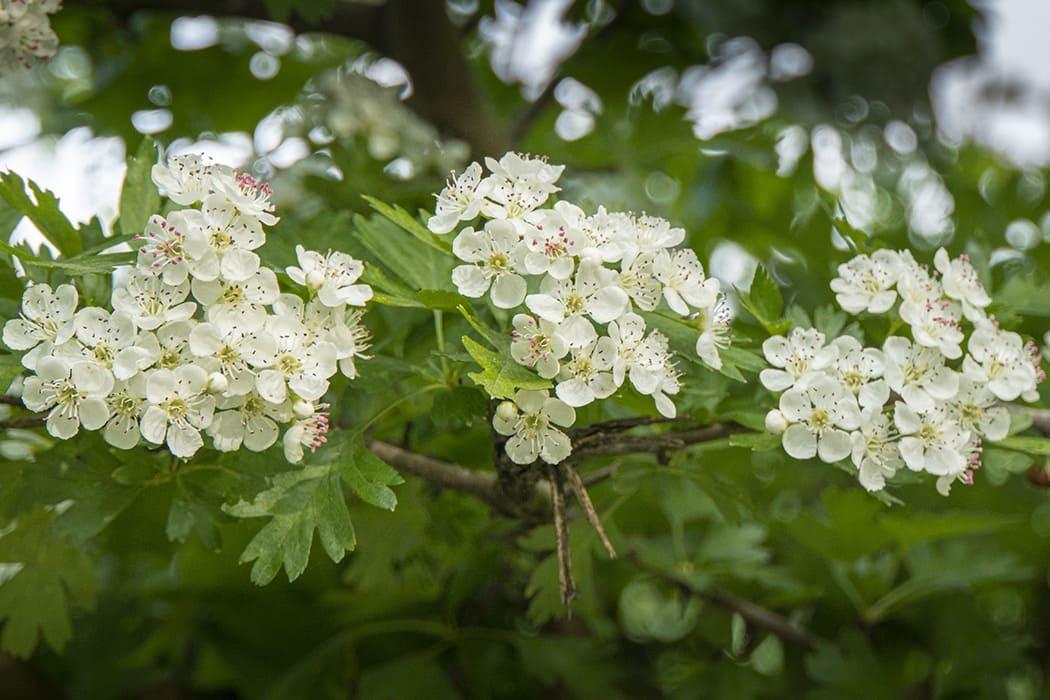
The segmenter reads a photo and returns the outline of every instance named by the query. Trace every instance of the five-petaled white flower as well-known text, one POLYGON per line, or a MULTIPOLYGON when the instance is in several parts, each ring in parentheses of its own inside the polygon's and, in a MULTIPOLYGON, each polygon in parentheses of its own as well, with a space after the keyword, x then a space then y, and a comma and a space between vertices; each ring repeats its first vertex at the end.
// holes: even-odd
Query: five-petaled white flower
POLYGON ((760 382, 771 391, 782 391, 791 387, 801 378, 810 372, 828 367, 837 355, 837 349, 832 346, 825 347, 825 335, 814 329, 803 329, 795 327, 788 337, 774 336, 767 339, 762 346, 765 358, 775 369, 765 369, 760 372, 760 382))
POLYGON ((146 397, 149 403, 142 415, 140 422, 140 428, 143 439, 155 444, 166 443, 172 454, 181 458, 190 458, 204 445, 199 431, 207 427, 212 421, 215 404, 214 397, 206 393, 208 373, 194 364, 180 366, 173 370, 163 369, 154 370, 146 378, 146 397))
POLYGON ((372 296, 372 288, 364 284, 355 284, 365 269, 361 262, 344 253, 330 251, 326 254, 307 250, 297 244, 296 251, 300 267, 290 266, 286 268, 286 272, 293 281, 306 287, 310 292, 315 293, 322 304, 329 307, 340 307, 345 304, 355 306, 363 306, 372 296))
POLYGON ((513 226, 505 221, 495 220, 488 222, 482 232, 470 228, 464 229, 453 242, 453 252, 461 260, 470 264, 455 267, 452 274, 452 279, 460 293, 471 298, 480 298, 491 288, 491 301, 499 308, 509 309, 520 305, 526 294, 527 286, 525 279, 518 273, 522 271, 525 248, 513 226))
POLYGON ((493 419, 493 427, 501 435, 510 436, 506 444, 506 454, 517 464, 530 464, 540 459, 550 464, 558 464, 571 454, 571 443, 567 435, 555 426, 568 427, 575 421, 575 411, 563 401, 549 396, 546 391, 534 391, 518 390, 513 400, 518 410, 498 410, 493 419))
POLYGON ((784 418, 791 423, 784 432, 782 438, 784 450, 795 459, 807 459, 817 456, 823 461, 829 463, 836 462, 850 455, 852 451, 850 432, 861 426, 861 413, 853 396, 835 380, 823 374, 812 374, 803 378, 781 396, 779 407, 784 418))
POLYGON ((48 356, 40 359, 36 367, 36 374, 25 379, 23 391, 23 402, 30 411, 41 412, 50 409, 46 421, 46 428, 52 436, 67 440, 77 434, 81 425, 88 430, 99 430, 109 418, 109 411, 105 400, 114 385, 113 376, 98 364, 85 362, 69 364, 57 357, 48 356))
POLYGON ((892 289, 898 278, 899 257, 896 252, 888 250, 877 250, 871 256, 859 255, 838 267, 839 276, 831 281, 830 287, 836 294, 836 301, 847 312, 856 314, 865 311, 875 314, 885 313, 891 308, 897 299, 897 293, 892 289))

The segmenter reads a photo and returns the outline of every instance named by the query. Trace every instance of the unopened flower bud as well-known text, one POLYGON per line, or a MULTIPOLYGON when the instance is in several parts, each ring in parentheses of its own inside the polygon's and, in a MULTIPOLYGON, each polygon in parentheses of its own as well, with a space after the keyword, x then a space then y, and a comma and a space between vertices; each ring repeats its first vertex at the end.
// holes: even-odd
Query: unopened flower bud
POLYGON ((784 432, 788 426, 788 422, 779 409, 773 409, 766 414, 765 421, 765 427, 768 432, 775 434, 780 434, 784 432))
POLYGON ((325 281, 325 274, 318 270, 313 270, 305 276, 306 285, 311 291, 315 291, 321 288, 325 281))
POLYGON ((214 394, 220 394, 226 392, 228 388, 229 382, 226 376, 219 372, 213 372, 208 376, 207 385, 207 391, 214 394))
POLYGON ((315 409, 314 405, 310 402, 300 399, 295 401, 292 407, 293 413, 297 419, 303 420, 313 416, 315 409))
POLYGON ((511 401, 504 401, 496 408, 496 414, 501 420, 508 421, 515 420, 518 416, 518 407, 511 401))

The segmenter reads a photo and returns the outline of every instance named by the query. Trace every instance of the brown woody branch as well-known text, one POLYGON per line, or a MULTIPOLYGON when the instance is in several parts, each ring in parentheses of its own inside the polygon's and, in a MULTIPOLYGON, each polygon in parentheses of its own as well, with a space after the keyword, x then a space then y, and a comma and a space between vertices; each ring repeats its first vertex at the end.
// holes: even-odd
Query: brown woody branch
POLYGON ((767 630, 784 640, 800 646, 807 650, 813 650, 821 640, 809 632, 794 625, 785 617, 756 603, 728 593, 712 591, 699 590, 686 578, 646 563, 638 552, 633 550, 627 555, 639 568, 679 588, 684 594, 696 596, 712 604, 739 615, 748 623, 767 630))

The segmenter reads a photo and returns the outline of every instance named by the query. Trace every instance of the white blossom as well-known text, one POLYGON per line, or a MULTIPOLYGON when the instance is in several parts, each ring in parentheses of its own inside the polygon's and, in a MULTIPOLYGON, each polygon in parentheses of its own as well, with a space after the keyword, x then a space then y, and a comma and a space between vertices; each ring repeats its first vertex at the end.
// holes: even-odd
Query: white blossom
POLYGON ((524 242, 528 250, 524 258, 524 266, 527 272, 534 275, 548 274, 554 279, 565 280, 573 273, 575 256, 581 252, 586 239, 581 232, 568 224, 563 217, 554 211, 546 210, 538 213, 535 222, 527 226, 524 235, 524 242))
POLYGON ((851 392, 857 399, 862 409, 883 406, 889 399, 889 387, 883 378, 884 364, 882 352, 875 348, 863 347, 853 336, 843 336, 835 339, 830 345, 836 349, 836 357, 829 369, 834 378, 851 392))
POLYGON ((1012 401, 1035 388, 1038 382, 1037 366, 1033 364, 1019 334, 999 329, 992 322, 976 328, 967 343, 968 355, 963 359, 962 372, 966 377, 986 385, 995 396, 1004 401, 1012 401))
POLYGON ((139 444, 141 436, 139 422, 146 403, 146 379, 144 374, 138 373, 126 381, 117 382, 106 399, 110 417, 103 430, 103 438, 110 444, 120 449, 131 449, 139 444))
POLYGON ((372 298, 372 288, 365 284, 355 284, 365 269, 361 262, 344 253, 329 251, 326 255, 315 251, 307 251, 300 245, 296 245, 296 252, 300 267, 290 266, 285 269, 291 279, 316 294, 321 303, 330 307, 338 307, 343 305, 362 306, 372 298))
POLYGON ((914 339, 920 345, 936 348, 947 358, 954 359, 961 357, 962 353, 960 345, 964 338, 959 319, 959 307, 957 303, 940 298, 928 298, 920 303, 901 304, 900 318, 910 325, 914 339))
POLYGON ((721 369, 722 363, 719 351, 728 348, 731 340, 730 323, 732 312, 724 294, 721 294, 712 306, 701 308, 694 322, 700 330, 696 343, 695 350, 699 358, 709 367, 716 370, 721 369))
POLYGON ((511 355, 516 362, 536 370, 540 377, 550 379, 556 376, 560 369, 559 360, 569 352, 569 344, 560 333, 557 325, 542 318, 538 322, 532 317, 525 314, 517 314, 513 319, 513 327, 511 343, 511 355))
POLYGON ((206 432, 212 438, 215 449, 228 452, 238 450, 242 445, 247 449, 257 453, 267 449, 277 441, 279 434, 278 423, 288 423, 292 417, 291 407, 288 401, 277 403, 270 402, 253 390, 245 394, 219 398, 216 413, 206 432))
POLYGON ((997 406, 997 398, 989 389, 986 384, 976 382, 964 376, 960 379, 959 390, 951 406, 954 412, 954 416, 961 426, 992 441, 997 441, 1006 437, 1010 424, 1009 412, 1006 406, 997 406))
POLYGON ((255 372, 258 368, 270 366, 275 362, 277 351, 277 342, 270 333, 262 329, 254 329, 224 317, 214 323, 208 322, 197 324, 189 334, 189 347, 198 364, 210 372, 219 372, 228 382, 224 391, 234 395, 244 395, 251 391, 255 383, 255 372))
POLYGON ((68 439, 77 434, 81 425, 87 430, 99 430, 110 417, 105 399, 113 387, 114 381, 112 374, 96 363, 80 363, 70 364, 57 357, 41 357, 36 366, 36 374, 25 379, 22 397, 27 409, 36 412, 49 411, 46 421, 47 431, 56 438, 68 439))
POLYGON ((216 166, 215 179, 218 191, 223 193, 231 204, 242 214, 256 218, 264 225, 271 226, 277 223, 278 218, 273 215, 274 206, 270 199, 273 193, 270 185, 257 181, 251 174, 229 169, 224 166, 216 166))
POLYGON ((252 328, 260 326, 265 320, 267 314, 264 307, 276 301, 280 293, 279 287, 275 273, 270 268, 261 268, 245 281, 219 280, 206 281, 194 278, 192 282, 193 296, 205 307, 207 319, 213 322, 225 317, 235 322, 252 328))
POLYGON ((216 170, 218 166, 207 156, 192 154, 169 157, 166 163, 155 164, 151 171, 152 180, 173 202, 185 206, 199 202, 216 189, 216 170))
POLYGON ((191 285, 185 281, 178 285, 168 285, 162 278, 137 269, 133 269, 129 272, 127 287, 118 287, 113 290, 111 304, 115 311, 123 312, 132 318, 138 328, 145 330, 153 330, 166 323, 187 320, 193 315, 197 307, 195 303, 186 301, 191 285))
POLYGON ((760 371, 760 382, 771 391, 782 391, 791 387, 802 377, 813 371, 826 369, 836 357, 837 349, 831 346, 825 347, 825 335, 814 329, 794 328, 788 337, 780 336, 773 336, 764 341, 762 347, 765 358, 774 368, 760 371))
POLYGON ((527 289, 526 280, 519 274, 523 269, 525 248, 513 226, 504 221, 495 220, 487 223, 483 231, 475 231, 471 228, 464 229, 453 242, 453 252, 459 259, 471 264, 458 266, 453 270, 452 279, 460 293, 471 298, 480 298, 491 288, 491 299, 498 308, 510 309, 520 305, 525 297, 527 289))
POLYGON ((893 288, 897 280, 899 267, 899 257, 896 252, 887 250, 877 250, 871 256, 859 255, 838 267, 838 277, 832 280, 830 286, 836 294, 836 300, 843 310, 854 314, 866 311, 875 314, 884 313, 890 309, 898 298, 893 288))
POLYGON ((283 448, 286 459, 292 463, 301 462, 305 456, 304 447, 308 447, 313 452, 327 442, 327 433, 329 429, 329 415, 324 409, 328 409, 328 404, 318 404, 311 416, 293 421, 283 436, 283 448))
POLYGON ((853 464, 857 467, 859 483, 868 491, 878 491, 883 489, 888 478, 892 478, 903 464, 898 443, 893 439, 891 423, 888 416, 881 412, 881 407, 873 407, 863 411, 859 430, 854 431, 851 435, 852 450, 851 455, 853 464))
POLYGON ((169 217, 167 221, 184 233, 182 248, 187 258, 187 268, 194 277, 203 281, 211 281, 221 276, 224 280, 238 282, 247 280, 260 269, 260 257, 253 251, 265 243, 265 235, 258 219, 241 213, 221 195, 210 195, 204 199, 200 210, 190 209, 175 211, 169 217))
POLYGON ((663 295, 671 309, 684 317, 691 313, 687 304, 698 309, 713 306, 718 298, 719 288, 719 281, 714 278, 706 279, 702 265, 692 249, 682 249, 671 253, 666 250, 661 250, 656 253, 652 265, 653 274, 663 286, 663 295))
POLYGON ((267 325, 267 330, 276 341, 276 352, 272 365, 259 371, 256 380, 256 387, 260 395, 272 403, 282 403, 288 396, 289 389, 298 396, 311 401, 319 399, 328 389, 328 379, 337 371, 336 347, 328 342, 309 343, 309 333, 302 323, 293 318, 277 316, 271 318, 267 325))
POLYGON ((936 252, 934 261, 936 269, 942 274, 941 282, 946 295, 961 302, 964 315, 971 321, 975 322, 984 317, 983 309, 991 303, 991 299, 980 280, 967 255, 962 255, 955 259, 950 259, 947 252, 943 247, 936 252))
MULTIPOLYGON (((74 315, 78 301, 77 289, 71 285, 60 285, 53 291, 48 284, 33 284, 23 292, 20 318, 8 320, 4 325, 2 338, 5 345, 14 350, 31 350, 44 343, 43 354, 49 353, 51 347, 68 341, 75 334, 74 315)), ((23 359, 23 366, 34 370, 39 353, 30 352, 23 359)))
POLYGON ((591 403, 596 399, 604 399, 614 393, 617 387, 611 371, 616 352, 615 343, 610 337, 603 336, 580 348, 572 350, 572 359, 562 364, 558 377, 559 381, 555 390, 557 397, 572 407, 580 407, 591 403))
POLYGON ((166 443, 172 454, 181 458, 189 458, 204 445, 199 430, 206 428, 212 421, 216 399, 206 393, 207 372, 196 365, 182 365, 173 370, 158 369, 149 373, 146 380, 146 397, 149 403, 141 417, 140 430, 144 439, 155 444, 166 443))
POLYGON ((958 390, 959 374, 945 366, 944 357, 937 349, 914 344, 900 336, 890 336, 883 345, 883 357, 885 365, 885 379, 890 389, 898 393, 910 407, 917 411, 930 411, 938 402, 953 399, 958 390))
POLYGON ((441 194, 436 195, 435 215, 428 219, 428 229, 437 234, 446 234, 452 231, 460 221, 470 221, 479 215, 488 182, 482 187, 482 168, 478 163, 472 162, 461 175, 457 176, 453 172, 441 194))
POLYGON ((508 419, 506 411, 497 411, 493 419, 493 427, 501 435, 510 436, 505 447, 507 455, 517 464, 530 464, 539 459, 551 464, 558 464, 571 454, 571 443, 567 435, 555 426, 568 427, 575 422, 575 411, 563 401, 550 397, 546 391, 533 391, 519 390, 513 400, 520 412, 508 419))
POLYGON ((829 463, 839 461, 852 453, 852 443, 849 433, 859 427, 861 422, 861 413, 853 396, 835 380, 823 374, 813 374, 803 378, 781 396, 779 409, 790 425, 784 432, 782 438, 784 450, 795 459, 807 459, 817 456, 823 461, 829 463))
POLYGON ((939 476, 959 474, 967 468, 967 460, 962 451, 970 439, 970 431, 962 427, 956 420, 952 420, 948 411, 935 407, 919 412, 908 404, 899 402, 894 407, 894 422, 900 435, 900 451, 904 462, 912 471, 923 471, 939 476))

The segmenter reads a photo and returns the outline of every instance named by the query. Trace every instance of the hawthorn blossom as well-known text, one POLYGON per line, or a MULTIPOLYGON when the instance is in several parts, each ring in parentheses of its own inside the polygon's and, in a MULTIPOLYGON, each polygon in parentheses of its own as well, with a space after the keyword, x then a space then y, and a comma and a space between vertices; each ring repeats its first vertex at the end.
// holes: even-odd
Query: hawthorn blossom
POLYGON ((329 414, 324 409, 328 409, 328 404, 318 404, 309 416, 298 419, 293 422, 283 436, 283 447, 285 458, 291 463, 301 462, 305 456, 304 447, 308 447, 313 452, 327 442, 327 433, 329 429, 329 414))
POLYGON ((150 274, 162 276, 165 284, 172 286, 177 286, 185 282, 189 273, 189 267, 184 247, 184 234, 171 223, 158 215, 150 216, 142 234, 135 234, 134 239, 138 248, 138 257, 137 264, 139 269, 150 274))
POLYGON ((612 372, 615 384, 619 387, 623 384, 628 373, 640 364, 638 351, 644 340, 646 325, 644 320, 636 314, 629 312, 616 321, 611 322, 608 327, 609 337, 613 342, 614 354, 612 372))
POLYGON ((192 282, 193 295, 206 310, 206 318, 213 322, 225 317, 249 327, 258 327, 263 323, 266 317, 265 307, 277 300, 280 291, 275 272, 268 268, 261 268, 253 275, 244 281, 218 280, 206 281, 194 278, 192 282))
POLYGON ((110 416, 103 429, 103 436, 107 443, 121 449, 131 449, 139 444, 141 436, 139 424, 146 402, 146 379, 144 374, 139 373, 127 380, 117 382, 106 398, 110 416))
POLYGON ((186 459, 192 456, 204 445, 199 431, 209 426, 213 418, 215 399, 206 393, 208 373, 197 365, 182 365, 173 370, 159 369, 152 371, 146 378, 146 397, 149 402, 140 420, 140 428, 143 439, 155 444, 166 443, 173 456, 186 459))
POLYGON ((61 5, 60 0, 12 0, 0 6, 0 74, 22 70, 27 70, 40 60, 47 60, 54 56, 58 45, 58 38, 51 27, 48 15, 57 11, 61 5))
POLYGON ((572 350, 572 359, 562 365, 558 376, 559 380, 555 392, 558 398, 573 407, 580 407, 591 403, 596 399, 604 399, 614 393, 617 386, 611 372, 616 351, 614 340, 608 337, 601 337, 580 348, 572 350))
POLYGON ((685 240, 685 229, 678 227, 672 227, 669 221, 659 217, 643 215, 630 220, 630 224, 617 230, 619 247, 623 250, 622 260, 628 264, 639 254, 648 252, 654 253, 680 245, 685 240))
POLYGON ((271 318, 267 325, 267 330, 276 341, 276 351, 272 364, 258 372, 256 380, 256 389, 263 398, 273 403, 282 403, 288 396, 289 389, 298 396, 311 401, 319 399, 328 389, 329 379, 337 370, 336 347, 328 342, 309 343, 308 331, 299 321, 288 317, 277 316, 271 318))
POLYGON ((903 464, 898 443, 893 439, 891 422, 879 406, 863 410, 859 429, 851 433, 851 460, 858 470, 859 483, 868 491, 878 491, 883 489, 888 478, 892 478, 903 464))
POLYGON ((857 398, 862 409, 882 406, 889 400, 889 387, 883 378, 884 364, 882 352, 875 348, 863 347, 853 336, 843 336, 835 339, 830 345, 836 349, 836 358, 829 367, 830 373, 857 398))
POLYGON ((861 423, 861 413, 854 398, 837 382, 824 374, 814 374, 805 377, 781 396, 779 408, 783 416, 790 424, 784 432, 782 438, 784 450, 795 459, 807 459, 817 456, 826 463, 836 462, 850 455, 852 451, 852 444, 849 432, 857 429, 861 423))
POLYGON ((58 439, 68 439, 77 434, 81 425, 88 430, 99 430, 109 418, 109 411, 105 400, 114 385, 113 375, 95 363, 68 363, 59 357, 41 357, 35 368, 36 373, 25 379, 22 396, 23 402, 28 409, 35 412, 49 411, 45 424, 48 432, 58 439))
POLYGON ((168 157, 166 163, 155 164, 151 170, 151 176, 153 181, 171 201, 184 206, 194 204, 201 201, 216 189, 217 166, 208 156, 193 154, 168 157))
POLYGON ((762 347, 765 358, 774 368, 760 371, 760 382, 771 391, 782 391, 791 387, 801 378, 810 372, 827 368, 837 355, 837 349, 832 346, 825 347, 825 335, 814 329, 795 328, 788 337, 780 336, 773 336, 764 341, 762 347))
POLYGON ((74 315, 78 301, 77 289, 70 285, 60 285, 53 291, 48 284, 32 284, 23 292, 20 318, 8 320, 4 325, 2 338, 5 345, 15 350, 32 350, 44 342, 41 352, 29 353, 23 358, 23 365, 30 370, 35 368, 37 355, 49 353, 51 347, 67 342, 75 334, 74 315))
POLYGON ((901 319, 910 325, 914 339, 920 345, 936 348, 948 359, 961 358, 962 352, 960 345, 964 338, 958 317, 959 305, 940 298, 928 298, 920 303, 902 304, 900 311, 901 319))
POLYGON ((594 333, 593 328, 584 316, 598 323, 609 323, 627 312, 631 303, 625 291, 617 285, 618 277, 614 272, 593 262, 584 262, 579 268, 573 280, 558 280, 548 275, 540 282, 540 293, 528 295, 525 299, 526 306, 540 317, 555 323, 562 324, 562 331, 572 346, 578 346, 590 340, 594 333))
POLYGON ((488 179, 486 197, 481 206, 481 210, 488 218, 509 220, 517 227, 522 225, 525 216, 543 204, 549 196, 561 189, 555 185, 565 166, 551 166, 545 160, 509 152, 498 161, 488 157, 484 161, 492 174, 488 179))
POLYGON ((167 323, 187 320, 193 315, 197 307, 195 303, 187 301, 191 285, 185 281, 177 285, 170 285, 164 282, 163 278, 152 275, 139 269, 132 269, 129 273, 127 286, 115 288, 112 293, 111 304, 114 310, 125 313, 132 318, 136 326, 143 330, 153 330, 167 323))
POLYGON ((672 254, 665 250, 661 250, 656 253, 652 265, 654 277, 663 285, 663 295, 671 309, 684 317, 691 313, 687 304, 697 308, 703 308, 713 306, 717 299, 719 291, 719 281, 715 278, 705 279, 704 270, 694 251, 690 249, 681 249, 672 254))
POLYGON ((253 390, 238 396, 228 396, 218 399, 217 410, 211 423, 205 431, 212 438, 215 449, 226 452, 237 451, 242 445, 247 449, 257 453, 267 449, 277 441, 279 434, 278 423, 288 423, 292 417, 291 405, 287 400, 279 403, 270 402, 253 390))
POLYGON ((527 272, 534 275, 548 274, 554 279, 565 280, 573 273, 575 256, 581 251, 586 240, 582 233, 568 224, 562 216, 553 211, 544 211, 538 216, 536 221, 527 228, 524 234, 524 241, 528 250, 524 258, 524 266, 527 272))
POLYGON ((663 287, 661 283, 656 277, 653 270, 654 254, 650 253, 644 253, 634 257, 630 263, 622 266, 619 275, 619 283, 635 305, 642 310, 651 311, 656 308, 663 292, 663 287))
POLYGON ((913 471, 923 471, 939 476, 960 474, 967 468, 967 459, 961 451, 970 441, 970 431, 962 427, 958 421, 951 419, 949 411, 936 407, 921 411, 914 410, 908 403, 896 403, 894 410, 894 422, 900 435, 900 450, 904 463, 913 471))
POLYGON ((277 223, 278 218, 273 215, 274 206, 270 199, 273 193, 269 184, 257 181, 253 176, 248 173, 232 170, 224 166, 217 166, 215 181, 218 185, 217 190, 225 195, 229 202, 241 213, 247 216, 257 218, 263 225, 271 226, 277 223))
POLYGON ((968 354, 963 360, 962 371, 965 376, 975 381, 984 383, 995 396, 1004 401, 1013 401, 1027 392, 1034 390, 1038 382, 1038 364, 1033 364, 1019 334, 999 329, 991 323, 979 327, 973 332, 967 344, 968 354))
POLYGON ((311 293, 315 293, 322 304, 329 307, 338 307, 343 305, 362 306, 372 298, 372 288, 365 284, 354 284, 363 273, 364 267, 361 262, 344 253, 330 251, 325 255, 315 251, 307 251, 300 245, 296 245, 296 252, 300 267, 290 266, 285 269, 293 281, 306 287, 311 293))
POLYGON ((265 235, 258 219, 241 213, 221 195, 211 194, 204 199, 201 209, 187 209, 174 212, 168 217, 168 222, 183 232, 182 249, 187 258, 187 268, 194 278, 204 281, 212 281, 221 276, 224 280, 238 282, 247 280, 260 269, 260 257, 253 251, 265 243, 265 235))
POLYGON ((563 401, 550 397, 546 391, 534 391, 518 390, 512 403, 504 402, 493 418, 493 427, 501 435, 510 436, 505 447, 506 454, 517 464, 530 464, 540 459, 550 464, 558 464, 571 454, 571 443, 567 435, 555 426, 568 427, 575 422, 575 411, 563 401), (509 405, 508 411, 502 408, 509 405))
POLYGON ((728 348, 731 342, 730 331, 730 321, 732 317, 732 312, 724 294, 720 294, 714 304, 705 308, 701 308, 697 317, 694 322, 701 331, 697 339, 695 349, 697 355, 709 368, 717 370, 722 368, 722 361, 718 351, 728 348))
POLYGON ((940 248, 935 255, 934 262, 936 268, 942 275, 941 282, 946 295, 961 302, 964 315, 974 323, 984 317, 983 309, 991 303, 991 299, 980 280, 968 256, 964 254, 954 259, 950 259, 945 248, 940 248))
POLYGON ((910 407, 917 411, 928 411, 933 409, 937 402, 953 399, 958 390, 960 376, 945 365, 944 357, 937 349, 914 344, 902 337, 892 336, 883 344, 883 355, 885 366, 885 379, 890 389, 898 393, 910 407))
POLYGON ((958 392, 950 406, 955 418, 961 426, 992 441, 997 441, 1006 437, 1010 424, 1009 410, 1005 407, 997 405, 997 398, 986 385, 964 376, 960 380, 958 392))
POLYGON ((427 225, 432 232, 438 234, 446 234, 451 232, 459 221, 470 221, 479 215, 487 186, 480 186, 482 181, 482 167, 476 162, 472 162, 461 175, 457 176, 453 172, 441 193, 435 196, 437 200, 434 215, 429 218, 427 225))
POLYGON ((277 341, 271 334, 262 329, 257 330, 237 323, 226 316, 214 323, 208 322, 197 324, 189 334, 189 347, 198 364, 210 372, 219 372, 228 382, 225 392, 236 397, 249 393, 253 388, 257 369, 269 366, 275 362, 277 353, 277 341))
POLYGON ((458 266, 453 270, 452 279, 460 293, 471 298, 480 298, 491 288, 491 300, 497 307, 507 309, 519 306, 526 295, 527 287, 525 280, 519 273, 523 270, 525 248, 513 226, 505 221, 495 220, 487 222, 483 231, 475 231, 471 228, 464 229, 453 242, 453 252, 461 260, 471 264, 458 266))
POLYGON ((513 327, 511 343, 511 356, 518 363, 536 370, 541 378, 550 379, 556 376, 560 369, 559 360, 569 352, 569 345, 556 324, 541 318, 538 323, 533 317, 526 314, 518 314, 512 319, 513 327))
POLYGON ((111 313, 99 307, 87 307, 77 312, 75 317, 76 337, 80 347, 71 347, 75 344, 64 344, 56 349, 56 354, 63 354, 71 361, 75 358, 98 363, 102 367, 112 372, 117 379, 126 380, 153 364, 158 354, 151 348, 136 345, 137 330, 131 318, 120 311, 111 313))
POLYGON ((838 267, 838 277, 832 280, 830 286, 836 294, 836 301, 844 311, 855 314, 864 311, 875 314, 885 313, 892 307, 897 298, 897 293, 892 289, 898 278, 899 268, 899 256, 895 251, 885 250, 877 250, 871 256, 859 255, 838 267))

